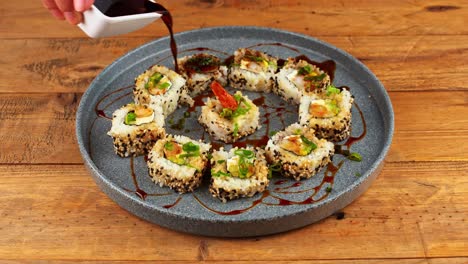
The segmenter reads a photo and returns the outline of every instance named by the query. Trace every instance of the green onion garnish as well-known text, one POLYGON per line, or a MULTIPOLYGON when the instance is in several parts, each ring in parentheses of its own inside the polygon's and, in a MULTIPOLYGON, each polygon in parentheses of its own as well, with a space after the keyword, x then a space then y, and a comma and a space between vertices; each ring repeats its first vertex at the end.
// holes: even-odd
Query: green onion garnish
POLYGON ((270 131, 269 134, 270 138, 271 137, 278 133, 278 131, 270 131))
POLYGON ((231 119, 232 117, 233 111, 231 109, 227 108, 223 108, 220 114, 220 116, 227 119, 231 119))
POLYGON ((358 177, 362 176, 362 174, 357 172, 356 174, 355 172, 355 176, 358 177))
POLYGON ((358 153, 354 152, 350 154, 347 157, 348 159, 353 161, 360 162, 362 161, 362 156, 358 153))
POLYGON ((326 96, 330 96, 332 94, 340 94, 341 92, 341 90, 332 85, 329 85, 326 90, 326 96))
POLYGON ((189 118, 191 114, 189 113, 191 112, 184 112, 184 116, 185 118, 189 118))
POLYGON ((301 135, 301 138, 302 142, 310 148, 310 151, 312 151, 316 149, 317 147, 317 145, 313 142, 308 139, 303 135, 301 135))
POLYGON ((317 81, 315 82, 322 81, 326 76, 326 74, 324 73, 321 74, 316 76, 308 76, 304 78, 304 80, 309 81, 317 81))
POLYGON ((191 142, 186 142, 188 143, 183 144, 182 149, 187 152, 192 152, 199 151, 199 146, 191 142))
POLYGON ((211 172, 211 176, 214 177, 219 177, 224 176, 229 177, 232 176, 228 173, 227 173, 220 171, 215 172, 213 169, 211 172))
POLYGON ((306 66, 300 68, 298 72, 301 75, 306 75, 311 73, 312 71, 312 67, 311 69, 310 65, 306 65, 306 66))
POLYGON ((164 90, 170 87, 171 84, 169 82, 165 82, 161 84, 159 86, 158 84, 158 89, 164 90))
POLYGON ((233 136, 235 137, 239 136, 238 135, 239 128, 237 123, 234 124, 233 132, 233 136))
POLYGON ((173 143, 174 142, 167 142, 164 144, 164 148, 170 151, 172 151, 174 146, 173 143))
POLYGON ((220 164, 224 163, 226 161, 224 160, 218 160, 217 163, 220 164))
POLYGON ((273 164, 268 167, 269 171, 268 172, 268 178, 272 178, 274 172, 280 172, 281 170, 281 164, 279 163, 275 163, 273 164))
POLYGON ((134 124, 134 123, 136 120, 136 114, 132 111, 133 112, 128 112, 126 116, 125 117, 124 123, 127 125, 129 125, 134 124))
POLYGON ((245 149, 238 149, 234 151, 234 154, 238 156, 247 158, 249 159, 254 157, 255 155, 253 151, 245 149))
POLYGON ((332 191, 332 187, 328 186, 326 189, 326 192, 329 193, 332 191))

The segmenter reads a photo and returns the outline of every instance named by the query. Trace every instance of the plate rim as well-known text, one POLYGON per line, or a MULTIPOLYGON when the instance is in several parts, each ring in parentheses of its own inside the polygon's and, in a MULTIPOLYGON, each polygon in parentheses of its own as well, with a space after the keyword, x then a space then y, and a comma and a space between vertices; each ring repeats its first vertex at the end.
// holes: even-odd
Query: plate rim
MULTIPOLYGON (((306 205, 301 209, 296 212, 270 216, 266 216, 260 215, 254 218, 234 219, 228 216, 214 219, 210 218, 190 217, 184 214, 154 205, 150 205, 146 202, 127 192, 106 177, 104 173, 97 167, 86 149, 85 138, 81 130, 85 123, 84 114, 85 111, 84 106, 91 94, 90 90, 99 82, 101 78, 123 60, 138 51, 152 45, 169 40, 169 36, 158 38, 141 45, 127 52, 119 57, 111 63, 95 77, 81 97, 76 115, 75 130, 77 141, 81 155, 84 161, 84 165, 95 174, 91 173, 91 175, 100 189, 113 201, 120 205, 119 206, 137 216, 142 217, 124 207, 102 188, 95 177, 99 176, 99 179, 111 189, 132 202, 151 210, 155 210, 159 213, 172 217, 179 217, 192 220, 215 223, 248 223, 262 221, 270 221, 305 214, 312 210, 319 208, 341 197, 354 191, 367 181, 374 179, 369 179, 383 164, 391 146, 394 133, 394 113, 392 104, 387 91, 383 85, 373 72, 365 65, 355 57, 343 50, 331 44, 311 36, 286 30, 276 28, 252 26, 217 26, 191 30, 180 32, 173 35, 176 39, 182 36, 206 31, 221 30, 242 30, 265 31, 271 34, 284 34, 306 39, 317 43, 320 45, 333 50, 351 60, 368 73, 373 82, 378 86, 382 95, 385 105, 381 106, 387 110, 388 120, 383 119, 384 131, 387 137, 383 143, 383 147, 373 163, 369 166, 364 174, 344 189, 335 194, 333 198, 328 198, 310 205, 306 205)), ((379 107, 382 117, 383 115, 381 107, 379 107)), ((354 199, 347 204, 356 200, 354 199)))

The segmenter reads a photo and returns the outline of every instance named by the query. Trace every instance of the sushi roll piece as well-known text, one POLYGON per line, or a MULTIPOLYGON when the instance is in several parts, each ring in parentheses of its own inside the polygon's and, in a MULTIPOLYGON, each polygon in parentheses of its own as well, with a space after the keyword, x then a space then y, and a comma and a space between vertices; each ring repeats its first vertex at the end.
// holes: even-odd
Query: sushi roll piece
POLYGON ((195 96, 208 89, 211 82, 215 80, 224 86, 227 84, 227 77, 228 69, 226 66, 222 65, 220 59, 213 55, 202 53, 184 57, 178 60, 179 67, 181 76, 186 79, 186 87, 190 96, 195 96))
POLYGON ((128 104, 116 110, 113 114, 112 125, 108 135, 112 137, 116 154, 122 157, 134 156, 146 154, 153 146, 157 140, 165 136, 164 121, 161 108, 156 108, 156 110, 145 105, 139 105, 131 103, 133 104, 128 104))
POLYGON ((209 162, 209 160, 207 156, 212 146, 200 141, 196 141, 184 136, 174 135, 176 136, 168 135, 167 137, 157 142, 149 153, 147 162, 149 173, 153 181, 161 186, 167 186, 180 193, 190 192, 197 188, 201 183, 203 174, 209 162))
POLYGON ((304 60, 297 61, 293 58, 289 58, 281 70, 277 73, 276 78, 277 85, 273 87, 273 92, 280 96, 285 100, 296 104, 300 104, 300 99, 303 94, 308 94, 312 92, 323 92, 330 83, 330 76, 325 72, 316 66, 304 60))
POLYGON ((185 96, 187 92, 185 89, 185 79, 175 72, 163 66, 155 65, 136 78, 135 86, 133 90, 134 98, 137 104, 149 105, 154 108, 158 106, 162 107, 164 116, 166 117, 170 114, 177 108, 180 98, 185 96))
POLYGON ((314 130, 296 123, 291 125, 284 130, 274 135, 268 142, 266 148, 266 155, 269 162, 280 166, 282 174, 287 177, 291 177, 297 180, 306 179, 312 177, 330 162, 334 152, 334 144, 324 139, 318 139, 314 134, 314 130))
POLYGON ((351 125, 351 108, 354 100, 350 92, 345 89, 339 89, 331 85, 329 85, 325 92, 319 93, 313 93, 309 95, 305 95, 301 98, 301 102, 299 108, 299 120, 300 124, 306 125, 314 129, 317 136, 334 142, 339 142, 349 137, 351 125))
POLYGON ((265 156, 264 151, 260 149, 255 150, 250 147, 246 148, 235 148, 225 152, 223 148, 213 152, 211 162, 211 183, 209 189, 212 195, 224 202, 242 197, 251 197, 257 193, 263 192, 268 185, 269 181, 268 176, 268 168, 265 156))
POLYGON ((233 62, 230 66, 230 69, 228 77, 229 83, 231 87, 246 90, 260 92, 270 92, 275 84, 275 73, 277 69, 277 58, 268 55, 260 51, 242 48, 235 51, 233 62))
POLYGON ((212 82, 211 87, 217 99, 208 98, 207 102, 205 104, 201 109, 201 114, 198 120, 201 125, 204 126, 207 131, 214 138, 229 143, 235 142, 240 138, 248 135, 254 133, 257 128, 259 128, 259 109, 249 98, 238 91, 232 97, 218 82, 212 82))

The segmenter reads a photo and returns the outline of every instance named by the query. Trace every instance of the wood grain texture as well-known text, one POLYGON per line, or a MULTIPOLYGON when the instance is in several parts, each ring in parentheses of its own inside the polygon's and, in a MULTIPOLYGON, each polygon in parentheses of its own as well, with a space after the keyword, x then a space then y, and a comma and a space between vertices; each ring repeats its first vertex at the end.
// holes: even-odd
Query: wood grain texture
POLYGON ((282 234, 248 239, 227 239, 196 236, 175 232, 141 220, 122 209, 99 190, 83 167, 75 139, 75 115, 80 98, 94 77, 114 60, 129 51, 156 38, 168 35, 161 21, 127 35, 103 39, 89 39, 77 28, 56 20, 41 6, 41 1, 16 0, 0 2, 0 214, 0 263, 125 263, 166 261, 170 263, 303 263, 449 264, 468 263, 468 45, 468 2, 463 0, 405 0, 291 1, 203 0, 159 1, 173 12, 176 32, 214 26, 245 25, 279 28, 319 38, 348 52, 367 65, 383 83, 390 95, 395 110, 395 135, 383 172, 365 194, 344 209, 344 219, 338 220, 334 215, 314 225, 282 234))
POLYGON ((247 239, 221 239, 187 235, 162 228, 139 219, 120 208, 99 190, 81 165, 31 166, 0 166, 0 204, 0 256, 5 259, 118 260, 289 260, 309 259, 314 260, 341 259, 380 259, 467 256, 468 246, 465 242, 468 233, 467 224, 468 205, 464 199, 468 193, 468 162, 395 163, 387 164, 384 171, 365 194, 345 209, 345 219, 339 220, 332 216, 314 225, 283 234, 247 239), (301 247, 297 245, 313 245, 313 251, 308 247, 301 247))
MULTIPOLYGON (((466 1, 449 1, 423 0, 403 1, 399 0, 383 1, 364 1, 360 0, 342 1, 332 1, 322 0, 310 2, 302 1, 272 0, 268 1, 230 0, 197 1, 191 0, 175 1, 163 0, 159 2, 166 6, 173 14, 176 23, 174 27, 176 32, 205 27, 227 25, 254 25, 281 28, 320 36, 329 35, 423 35, 442 34, 447 35, 467 34, 468 30, 465 26, 468 15, 468 5, 466 1)), ((85 35, 77 28, 73 28, 64 23, 59 24, 51 17, 38 1, 18 0, 19 1, 5 1, 2 5, 0 11, 3 15, 0 25, 0 33, 4 38, 51 37, 81 37, 85 35)), ((165 35, 166 32, 162 23, 156 23, 129 35, 130 37, 143 36, 165 35)))
MULTIPOLYGON (((109 64, 125 53, 141 45, 154 39, 153 37, 121 37, 95 40, 82 38, 74 39, 16 39, 0 40, 0 45, 4 50, 5 54, 0 61, 9 66, 0 72, 0 78, 5 81, 0 84, 0 93, 51 92, 84 92, 96 75, 109 64), (19 48, 23 52, 17 52, 19 48)), ((328 36, 320 38, 348 52, 366 64, 380 79, 388 91, 468 90, 468 43, 468 36, 424 36, 352 36, 340 37, 328 36)))
MULTIPOLYGON (((413 259, 363 259, 343 260, 339 259, 329 260, 319 260, 291 261, 212 261, 208 260, 198 261, 166 261, 163 263, 174 264, 178 264, 182 263, 187 264, 208 263, 213 264, 217 263, 240 264, 264 264, 268 263, 279 264, 333 264, 337 263, 342 264, 459 264, 468 262, 468 258, 415 258, 413 259)), ((45 261, 41 260, 0 260, 3 264, 43 264, 47 263, 58 264, 73 264, 71 263, 90 264, 100 263, 109 264, 120 264, 143 263, 154 263, 154 261, 101 261, 83 260, 85 261, 77 260, 49 260, 45 261)))

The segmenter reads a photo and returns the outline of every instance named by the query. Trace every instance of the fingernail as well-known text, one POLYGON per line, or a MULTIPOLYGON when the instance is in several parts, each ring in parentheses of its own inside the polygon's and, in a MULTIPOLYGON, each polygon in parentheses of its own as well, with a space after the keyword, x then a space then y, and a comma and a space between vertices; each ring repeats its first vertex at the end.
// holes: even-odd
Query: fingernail
POLYGON ((78 19, 75 13, 76 12, 64 12, 65 19, 71 24, 75 25, 79 23, 78 19))
POLYGON ((86 11, 88 9, 94 4, 94 0, 85 0, 86 4, 85 7, 86 11))
POLYGON ((83 12, 85 9, 85 0, 74 0, 74 6, 75 10, 79 12, 83 12))
POLYGON ((49 10, 54 17, 60 20, 64 20, 65 18, 63 14, 60 10, 56 9, 49 9, 49 10))

